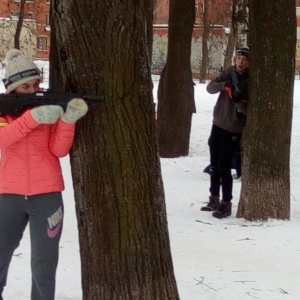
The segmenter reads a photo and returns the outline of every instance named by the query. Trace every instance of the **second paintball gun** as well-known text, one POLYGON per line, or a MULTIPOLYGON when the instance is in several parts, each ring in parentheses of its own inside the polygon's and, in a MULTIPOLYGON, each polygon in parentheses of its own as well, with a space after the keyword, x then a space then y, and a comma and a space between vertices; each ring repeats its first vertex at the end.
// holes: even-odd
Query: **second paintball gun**
POLYGON ((69 101, 74 98, 80 98, 88 102, 97 102, 99 103, 104 101, 104 96, 92 95, 88 95, 68 93, 56 93, 49 91, 43 91, 30 94, 0 94, 0 115, 7 115, 18 116, 22 114, 24 110, 32 107, 44 105, 60 105, 65 109, 69 101))

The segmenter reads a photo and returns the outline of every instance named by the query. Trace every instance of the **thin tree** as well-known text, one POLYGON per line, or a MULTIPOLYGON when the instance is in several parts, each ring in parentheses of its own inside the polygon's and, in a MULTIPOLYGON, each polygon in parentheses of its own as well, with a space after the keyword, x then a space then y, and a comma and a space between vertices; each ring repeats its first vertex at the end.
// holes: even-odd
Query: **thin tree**
POLYGON ((16 28, 16 31, 14 37, 14 46, 16 49, 20 49, 20 36, 23 24, 24 15, 25 9, 25 4, 26 0, 21 0, 20 5, 19 16, 16 28))
POLYGON ((169 5, 169 22, 168 45, 167 60, 160 79, 158 91, 158 116, 157 125, 159 148, 159 153, 161 157, 176 157, 188 155, 192 115, 195 111, 194 92, 190 58, 191 58, 191 44, 194 21, 195 21, 195 0, 170 0, 169 5))
POLYGON ((250 30, 249 34, 250 44, 250 96, 247 119, 247 124, 245 129, 243 149, 244 154, 243 165, 243 171, 241 195, 237 215, 248 220, 267 220, 268 218, 289 219, 290 215, 290 171, 289 167, 290 155, 294 76, 295 66, 296 25, 295 6, 295 0, 279 0, 275 1, 261 0, 252 0, 249 7, 250 15, 250 30))
POLYGON ((232 61, 233 55, 235 48, 235 43, 236 39, 234 27, 233 25, 235 18, 234 11, 235 13, 234 2, 235 1, 231 1, 231 4, 229 10, 230 11, 229 16, 230 14, 230 19, 229 23, 230 27, 229 26, 230 31, 228 35, 226 51, 225 52, 224 63, 224 67, 225 69, 231 66, 233 62, 232 61))
POLYGON ((232 60, 234 51, 235 49, 235 37, 231 26, 230 29, 230 33, 228 34, 227 45, 224 57, 224 69, 228 68, 229 67, 233 64, 232 60))
POLYGON ((246 46, 248 43, 248 13, 249 15, 248 8, 248 0, 233 0, 233 14, 232 21, 233 29, 236 41, 236 44, 237 48, 246 46))
POLYGON ((202 51, 200 73, 200 83, 205 83, 207 76, 207 69, 209 66, 210 56, 213 55, 213 48, 222 48, 227 45, 224 55, 224 64, 221 64, 226 68, 232 65, 232 58, 234 47, 234 37, 232 29, 229 34, 225 31, 230 26, 232 18, 232 0, 213 0, 215 1, 207 0, 203 0, 203 9, 201 14, 203 22, 202 45, 202 51), (223 40, 219 38, 215 39, 214 32, 216 30, 220 31, 220 24, 223 24, 223 29, 227 39, 223 40), (213 34, 210 33, 213 31, 213 34))
POLYGON ((116 0, 104 1, 98 0, 87 2, 80 0, 52 0, 53 24, 56 37, 51 51, 57 52, 50 57, 59 61, 61 73, 59 83, 55 80, 52 88, 72 92, 81 92, 104 95, 106 100, 90 106, 89 114, 77 124, 75 143, 71 155, 71 165, 78 221, 82 274, 83 300, 141 299, 152 300, 179 299, 173 268, 168 232, 164 193, 156 139, 155 112, 152 96, 152 86, 150 68, 149 26, 152 27, 147 8, 152 6, 152 0, 136 1, 131 0, 121 2, 116 0))
POLYGON ((203 9, 203 23, 202 44, 202 55, 200 71, 200 77, 199 82, 201 83, 205 83, 209 56, 208 43, 209 39, 210 29, 211 29, 209 20, 210 6, 210 0, 204 0, 203 9))

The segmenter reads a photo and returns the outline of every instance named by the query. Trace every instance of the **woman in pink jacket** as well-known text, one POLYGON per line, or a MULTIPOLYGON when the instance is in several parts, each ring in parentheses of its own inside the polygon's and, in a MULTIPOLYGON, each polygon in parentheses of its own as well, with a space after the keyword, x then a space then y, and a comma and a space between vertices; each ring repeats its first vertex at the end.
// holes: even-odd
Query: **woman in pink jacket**
MULTIPOLYGON (((28 222, 30 228, 32 281, 31 300, 53 300, 55 296, 55 277, 58 260, 59 244, 62 228, 64 211, 62 196, 64 185, 59 158, 68 154, 73 142, 76 121, 87 113, 87 104, 81 99, 72 99, 69 103, 65 112, 59 105, 45 105, 26 110, 18 117, 8 115, 0 116, 0 148, 1 152, 0 167, 0 300, 2 300, 3 289, 6 284, 8 269, 14 251, 18 246, 28 222)), ((39 91, 40 72, 35 64, 16 49, 11 49, 6 56, 6 79, 3 80, 6 88, 6 93, 29 94, 39 91)))

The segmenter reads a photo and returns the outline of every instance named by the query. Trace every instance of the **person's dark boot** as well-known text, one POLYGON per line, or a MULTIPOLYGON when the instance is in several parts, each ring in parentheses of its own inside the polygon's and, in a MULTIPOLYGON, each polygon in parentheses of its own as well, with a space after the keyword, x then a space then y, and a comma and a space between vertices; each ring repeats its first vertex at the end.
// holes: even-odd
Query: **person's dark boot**
POLYGON ((225 218, 231 215, 231 213, 232 203, 230 201, 226 201, 222 200, 220 205, 218 209, 212 213, 213 217, 220 218, 225 218))
POLYGON ((218 209, 220 205, 220 201, 218 196, 211 196, 210 195, 208 204, 200 209, 202 211, 207 211, 211 212, 216 210, 218 209))
POLYGON ((2 295, 3 289, 0 289, 0 300, 4 300, 3 299, 2 295))

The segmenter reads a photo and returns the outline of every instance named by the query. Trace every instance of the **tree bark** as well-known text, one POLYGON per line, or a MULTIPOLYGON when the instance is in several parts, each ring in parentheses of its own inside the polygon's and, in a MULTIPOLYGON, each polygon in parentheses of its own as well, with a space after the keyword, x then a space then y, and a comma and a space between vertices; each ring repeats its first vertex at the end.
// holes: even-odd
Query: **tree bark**
POLYGON ((25 1, 27 0, 21 0, 20 4, 19 17, 16 28, 16 31, 14 37, 14 46, 16 49, 20 49, 20 36, 23 24, 24 15, 25 7, 25 1))
POLYGON ((149 14, 145 8, 153 5, 151 0, 137 1, 91 1, 88 6, 83 0, 52 0, 57 47, 62 70, 61 83, 65 91, 93 93, 106 96, 104 102, 92 105, 87 116, 78 122, 75 141, 71 154, 71 162, 78 223, 82 270, 83 300, 139 299, 152 300, 179 299, 173 268, 168 232, 163 186, 156 139, 155 114, 152 91, 149 50, 149 14))
POLYGON ((237 48, 243 47, 248 45, 248 0, 233 0, 233 19, 232 17, 233 23, 233 29, 235 37, 236 43, 237 48))
POLYGON ((202 46, 202 55, 200 73, 200 78, 199 82, 201 83, 205 83, 207 72, 207 68, 209 57, 208 58, 209 53, 208 48, 208 43, 210 31, 210 24, 209 20, 210 8, 210 1, 208 0, 204 0, 203 22, 202 46))
POLYGON ((234 14, 233 16, 234 8, 232 3, 231 10, 230 9, 231 13, 230 19, 231 19, 229 23, 230 25, 230 32, 228 35, 227 45, 224 60, 224 69, 226 69, 232 65, 233 65, 233 56, 235 48, 235 37, 233 24, 234 14))
POLYGON ((169 158, 183 156, 187 156, 189 151, 189 144, 192 114, 195 112, 194 91, 190 60, 191 56, 191 43, 194 20, 195 20, 195 0, 170 0, 170 11, 167 60, 160 79, 158 91, 158 116, 157 125, 159 148, 159 152, 160 156, 169 158))
POLYGON ((224 59, 224 69, 226 69, 232 65, 233 65, 233 57, 235 46, 235 39, 232 28, 228 36, 228 40, 227 44, 226 51, 224 59))
POLYGON ((252 0, 250 4, 250 94, 246 129, 245 127, 243 150, 244 154, 243 161, 241 197, 238 208, 237 216, 250 220, 267 220, 268 218, 289 219, 290 215, 290 171, 289 167, 290 155, 292 113, 295 60, 296 30, 295 4, 293 0, 280 0, 276 1, 260 0, 252 0))

